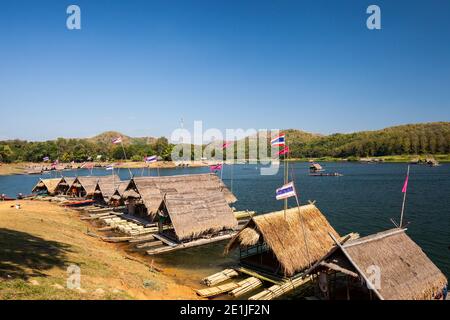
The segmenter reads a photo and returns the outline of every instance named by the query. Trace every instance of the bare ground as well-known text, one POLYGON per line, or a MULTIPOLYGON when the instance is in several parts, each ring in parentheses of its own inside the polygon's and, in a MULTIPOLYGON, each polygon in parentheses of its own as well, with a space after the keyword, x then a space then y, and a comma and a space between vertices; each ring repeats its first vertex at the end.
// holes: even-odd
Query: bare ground
POLYGON ((0 202, 0 300, 5 299, 198 299, 191 287, 183 285, 183 272, 176 271, 177 280, 173 278, 174 270, 163 270, 157 265, 159 271, 154 270, 144 257, 130 255, 113 244, 104 242, 85 233, 93 226, 80 220, 77 212, 46 202, 28 201, 0 202), (81 268, 81 289, 67 289, 67 266, 76 265, 81 268), (21 209, 13 208, 16 203, 21 203, 21 209))

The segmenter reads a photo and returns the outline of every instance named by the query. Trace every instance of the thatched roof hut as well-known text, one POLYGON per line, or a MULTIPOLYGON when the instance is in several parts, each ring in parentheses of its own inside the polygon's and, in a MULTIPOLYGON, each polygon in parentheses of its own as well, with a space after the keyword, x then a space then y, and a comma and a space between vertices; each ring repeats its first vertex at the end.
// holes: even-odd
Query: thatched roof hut
POLYGON ((317 163, 311 163, 309 169, 310 167, 310 171, 314 172, 323 171, 323 167, 319 164, 317 163))
POLYGON ((33 187, 32 191, 34 194, 34 192, 42 194, 55 195, 59 182, 60 184, 61 178, 54 178, 52 179, 40 179, 37 184, 33 187))
POLYGON ((111 197, 112 197, 119 186, 121 184, 120 177, 116 176, 112 177, 113 176, 107 176, 98 180, 95 192, 102 198, 104 202, 108 202, 111 197))
POLYGON ((70 187, 73 183, 75 180, 75 178, 71 177, 62 177, 56 188, 56 193, 62 194, 66 194, 70 187))
POLYGON ((289 277, 307 268, 327 253, 334 244, 328 233, 332 234, 339 238, 339 236, 324 216, 315 205, 311 204, 289 209, 285 212, 281 211, 254 216, 247 224, 227 245, 226 252, 239 246, 241 250, 241 263, 256 268, 289 277), (251 252, 242 258, 242 251, 251 252))
POLYGON ((115 179, 118 180, 118 177, 114 178, 113 176, 80 176, 75 179, 70 188, 69 191, 70 194, 82 197, 86 197, 91 198, 95 195, 98 190, 98 185, 106 185, 110 184, 113 185, 115 179))
POLYGON ((327 266, 338 266, 337 270, 341 268, 357 273, 363 281, 368 282, 368 277, 372 275, 374 266, 380 269, 380 281, 378 288, 375 284, 372 289, 379 299, 392 300, 424 300, 433 299, 436 294, 440 293, 447 282, 446 277, 433 263, 416 243, 405 233, 405 229, 396 228, 347 242, 327 259, 327 266))
MULTIPOLYGON (((140 209, 146 211, 141 214, 148 216, 153 219, 156 215, 164 196, 170 194, 185 194, 191 192, 201 193, 199 192, 220 191, 223 195, 227 203, 232 203, 237 200, 217 175, 211 174, 194 174, 190 175, 165 176, 161 177, 136 177, 132 179, 123 194, 124 198, 129 198, 136 199, 138 204, 144 206, 140 209)), ((134 209, 129 207, 129 211, 133 214, 134 209)))
POLYGON ((115 188, 114 192, 109 198, 109 204, 115 206, 121 206, 124 204, 123 195, 130 181, 131 180, 127 180, 125 181, 120 181, 115 183, 115 188))
POLYGON ((232 210, 228 204, 223 193, 219 190, 205 191, 201 190, 197 192, 177 193, 170 193, 165 195, 159 208, 159 213, 164 220, 169 219, 166 223, 170 223, 172 225, 175 237, 179 241, 192 240, 207 235, 209 237, 223 231, 233 231, 239 226, 232 210))

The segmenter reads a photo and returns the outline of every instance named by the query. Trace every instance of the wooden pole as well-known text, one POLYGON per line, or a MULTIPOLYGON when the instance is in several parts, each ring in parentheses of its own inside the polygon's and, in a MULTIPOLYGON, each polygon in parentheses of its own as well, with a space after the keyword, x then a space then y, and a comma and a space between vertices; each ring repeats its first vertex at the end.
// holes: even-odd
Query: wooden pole
MULTIPOLYGON (((405 206, 407 190, 407 185, 404 193, 402 207, 400 221, 399 227, 402 228, 403 226, 403 219, 405 206)), ((407 172, 407 179, 409 183, 409 179, 410 165, 408 165, 407 172)))
MULTIPOLYGON (((288 182, 288 159, 289 153, 286 153, 284 159, 285 157, 285 165, 284 180, 284 184, 287 184, 288 182)), ((286 220, 286 213, 288 206, 288 199, 287 197, 284 201, 284 216, 286 220)), ((287 142, 285 146, 287 147, 287 142)), ((298 203, 298 200, 297 201, 298 203)))
MULTIPOLYGON (((119 142, 121 143, 121 145, 123 152, 125 160, 127 160, 127 158, 125 150, 123 143, 123 141, 119 142)), ((128 166, 129 176, 130 174, 130 179, 132 178, 132 174, 130 169, 128 166)))

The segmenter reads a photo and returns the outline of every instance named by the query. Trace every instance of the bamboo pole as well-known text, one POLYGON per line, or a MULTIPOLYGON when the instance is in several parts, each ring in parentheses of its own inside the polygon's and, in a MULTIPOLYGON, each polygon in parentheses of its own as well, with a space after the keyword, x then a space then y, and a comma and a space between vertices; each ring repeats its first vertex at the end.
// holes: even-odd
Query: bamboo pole
MULTIPOLYGON (((403 226, 403 219, 405 206, 407 191, 407 184, 406 186, 403 198, 401 214, 399 227, 402 228, 403 226)), ((409 179, 410 165, 408 165, 407 172, 407 181, 406 183, 410 182, 408 181, 409 179)))

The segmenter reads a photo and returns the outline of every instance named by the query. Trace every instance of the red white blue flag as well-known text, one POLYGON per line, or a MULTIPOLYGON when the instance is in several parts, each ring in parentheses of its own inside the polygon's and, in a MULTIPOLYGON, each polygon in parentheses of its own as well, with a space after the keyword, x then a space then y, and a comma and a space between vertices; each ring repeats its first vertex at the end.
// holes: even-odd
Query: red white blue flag
POLYGON ((271 145, 274 146, 281 146, 285 145, 285 134, 280 134, 280 135, 271 140, 271 145))
POLYGON ((112 140, 113 145, 114 144, 118 144, 122 143, 122 137, 118 137, 112 140))
POLYGON ((146 163, 150 163, 157 162, 157 157, 156 155, 154 156, 145 157, 144 160, 146 163))
POLYGON ((289 183, 284 185, 276 190, 276 199, 279 200, 285 199, 294 196, 296 196, 296 193, 295 188, 293 182, 291 182, 289 183))

